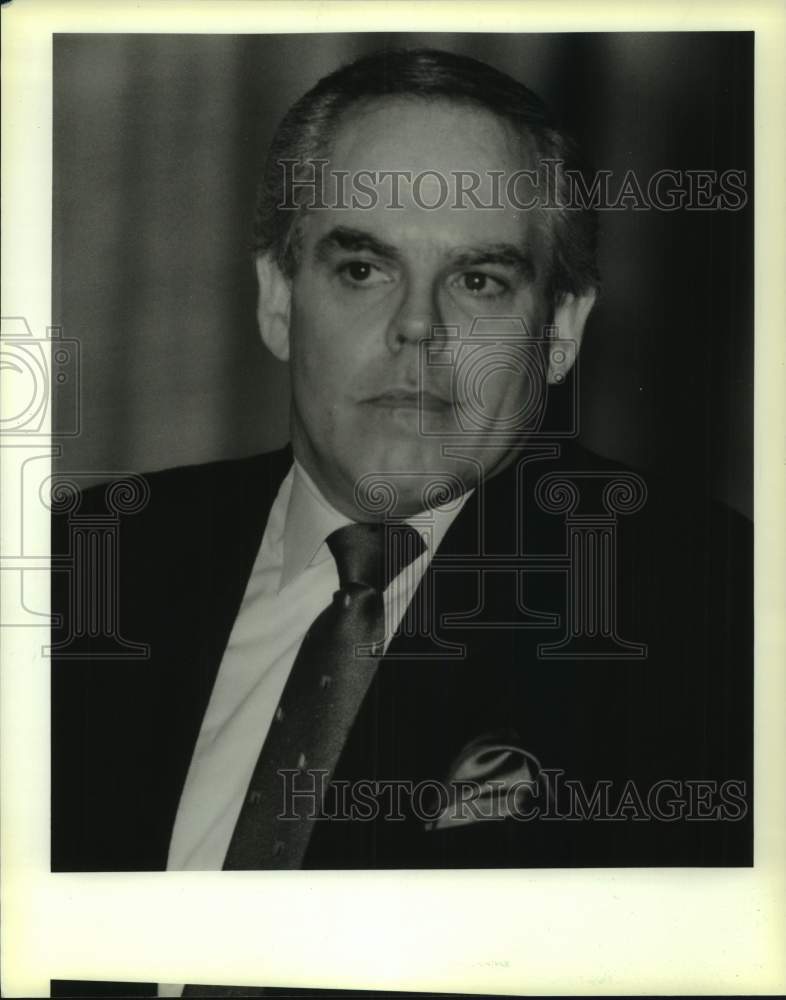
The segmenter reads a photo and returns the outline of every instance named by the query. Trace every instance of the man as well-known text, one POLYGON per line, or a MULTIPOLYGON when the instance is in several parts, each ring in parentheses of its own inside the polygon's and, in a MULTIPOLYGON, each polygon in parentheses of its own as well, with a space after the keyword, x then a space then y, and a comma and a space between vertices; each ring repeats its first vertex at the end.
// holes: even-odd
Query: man
MULTIPOLYGON (((81 608, 75 573, 55 574, 53 602, 64 629, 53 672, 53 869, 59 870, 751 864, 751 726, 750 553, 745 530, 732 513, 693 502, 569 444, 553 388, 570 411, 572 367, 598 290, 592 214, 566 205, 570 172, 582 169, 574 151, 530 90, 486 65, 449 53, 416 50, 365 58, 328 76, 294 106, 278 129, 262 184, 255 231, 261 336, 276 358, 289 361, 292 381, 291 447, 275 454, 154 473, 143 480, 144 505, 119 521, 117 627, 124 637, 150 647, 147 660, 112 659, 68 641, 81 608)), ((55 521, 53 552, 75 556, 73 521, 100 519, 107 494, 99 489, 55 521)))

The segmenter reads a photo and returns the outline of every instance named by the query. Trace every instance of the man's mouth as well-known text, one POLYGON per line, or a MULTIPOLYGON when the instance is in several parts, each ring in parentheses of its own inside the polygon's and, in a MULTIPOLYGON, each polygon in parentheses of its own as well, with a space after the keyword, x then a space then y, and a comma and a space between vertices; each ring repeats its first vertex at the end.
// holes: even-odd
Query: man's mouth
POLYGON ((410 409, 420 411, 443 412, 451 409, 451 402, 428 391, 422 391, 410 389, 390 389, 368 398, 364 402, 373 406, 390 409, 410 409))

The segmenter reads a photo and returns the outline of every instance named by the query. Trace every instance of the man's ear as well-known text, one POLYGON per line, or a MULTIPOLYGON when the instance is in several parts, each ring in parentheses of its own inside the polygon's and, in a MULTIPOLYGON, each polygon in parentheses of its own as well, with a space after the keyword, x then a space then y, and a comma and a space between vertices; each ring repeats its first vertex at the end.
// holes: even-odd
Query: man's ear
POLYGON ((568 293, 559 301, 554 312, 554 336, 549 348, 547 380, 549 384, 561 384, 575 362, 581 343, 586 321, 596 299, 596 289, 591 289, 579 295, 568 293))
POLYGON ((259 289, 258 294, 257 313, 258 325, 263 342, 275 357, 281 361, 287 361, 289 357, 289 330, 291 295, 291 285, 281 271, 272 254, 270 252, 256 256, 256 270, 259 289))

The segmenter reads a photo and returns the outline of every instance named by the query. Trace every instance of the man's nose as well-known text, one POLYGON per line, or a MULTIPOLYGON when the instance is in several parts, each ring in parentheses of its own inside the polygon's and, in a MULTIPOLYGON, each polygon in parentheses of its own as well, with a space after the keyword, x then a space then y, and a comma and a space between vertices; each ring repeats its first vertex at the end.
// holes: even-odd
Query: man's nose
POLYGON ((405 345, 417 343, 432 336, 434 327, 442 324, 440 311, 432 285, 425 282, 415 282, 408 286, 404 297, 388 326, 386 334, 388 348, 394 353, 398 353, 405 345))

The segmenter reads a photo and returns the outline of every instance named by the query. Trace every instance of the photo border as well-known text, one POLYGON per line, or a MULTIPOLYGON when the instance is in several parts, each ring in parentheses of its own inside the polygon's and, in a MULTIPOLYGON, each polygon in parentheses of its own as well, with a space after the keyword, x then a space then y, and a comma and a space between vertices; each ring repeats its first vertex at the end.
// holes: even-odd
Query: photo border
MULTIPOLYGON (((582 31, 755 30, 755 622, 755 864, 753 868, 439 871, 51 874, 49 870, 49 660, 42 655, 49 627, 3 629, 0 691, 2 792, 2 993, 20 997, 48 995, 50 979, 261 984, 275 986, 531 994, 776 994, 786 989, 782 941, 786 939, 786 766, 784 606, 783 514, 786 509, 783 372, 786 368, 786 313, 784 302, 786 187, 782 53, 786 48, 786 10, 777 2, 715 3, 484 3, 273 3, 248 0, 89 3, 16 0, 3 6, 3 316, 23 316, 37 338, 51 326, 52 34, 59 32, 255 33, 385 31, 582 31)), ((20 500, 9 487, 21 462, 54 452, 44 436, 33 443, 2 441, 3 533, 7 546, 20 500)), ((39 562, 25 579, 36 608, 49 606, 49 577, 39 562)), ((48 552, 48 513, 44 508, 29 513, 40 552, 48 552)))

